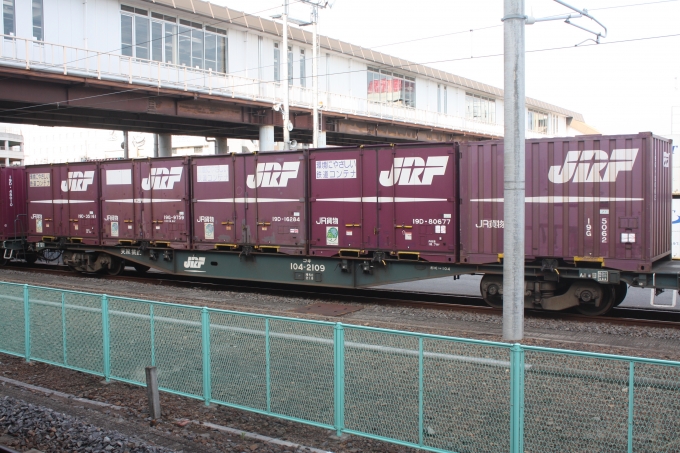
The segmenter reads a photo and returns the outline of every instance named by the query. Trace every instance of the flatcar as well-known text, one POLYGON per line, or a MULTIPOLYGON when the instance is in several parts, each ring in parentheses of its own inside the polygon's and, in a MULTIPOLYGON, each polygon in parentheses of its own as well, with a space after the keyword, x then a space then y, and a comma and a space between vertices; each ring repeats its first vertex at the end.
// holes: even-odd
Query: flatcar
MULTIPOLYGON (((477 142, 384 145, 222 155, 54 164, 12 168, 14 185, 22 185, 22 191, 13 191, 13 204, 25 207, 25 212, 9 212, 4 219, 19 219, 14 235, 3 235, 4 257, 32 257, 60 252, 64 263, 76 271, 119 273, 127 263, 142 272, 151 268, 174 274, 338 287, 357 287, 464 274, 484 274, 479 291, 489 306, 503 306, 503 140, 477 142)), ((624 299, 628 285, 677 290, 679 271, 671 260, 671 142, 650 133, 612 136, 596 135, 526 141, 526 307, 558 311, 573 307, 589 315, 601 315, 624 299)), ((7 203, 7 188, 2 185, 2 203, 7 203)), ((3 185, 9 173, 0 173, 3 185)))

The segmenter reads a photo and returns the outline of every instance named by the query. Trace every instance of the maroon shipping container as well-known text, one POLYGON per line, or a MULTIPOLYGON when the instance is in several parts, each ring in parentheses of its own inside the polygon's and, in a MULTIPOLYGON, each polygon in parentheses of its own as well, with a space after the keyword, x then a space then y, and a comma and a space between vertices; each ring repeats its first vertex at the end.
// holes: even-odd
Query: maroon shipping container
MULTIPOLYGON (((599 135, 549 139, 526 140, 526 216, 525 259, 558 258, 570 263, 594 262, 613 269, 640 271, 649 271, 654 261, 670 254, 671 246, 670 223, 671 205, 671 151, 669 141, 644 132, 636 135, 603 136, 599 135)), ((467 142, 461 145, 461 263, 496 263, 503 252, 503 141, 467 142)))
POLYGON ((27 232, 26 199, 25 174, 25 167, 2 167, 0 170, 0 240, 5 240, 22 237, 27 232))
POLYGON ((458 237, 457 171, 456 144, 420 144, 373 147, 310 150, 309 166, 310 200, 310 251, 312 255, 331 256, 354 256, 379 251, 404 259, 420 259, 436 262, 456 262, 458 237))
POLYGON ((301 152, 282 152, 211 157, 196 157, 192 159, 192 177, 194 246, 198 249, 230 249, 250 245, 263 251, 275 251, 288 254, 306 254, 306 224, 304 208, 305 181, 303 160, 305 155, 301 152))
POLYGON ((98 163, 92 162, 48 165, 38 165, 26 167, 27 193, 28 237, 29 242, 36 241, 65 239, 67 242, 100 245, 99 226, 100 215, 99 208, 99 198, 98 163))
POLYGON ((190 246, 190 216, 188 158, 156 158, 158 159, 111 161, 101 163, 102 199, 102 241, 106 245, 131 244, 146 240, 154 245, 188 250, 190 246))

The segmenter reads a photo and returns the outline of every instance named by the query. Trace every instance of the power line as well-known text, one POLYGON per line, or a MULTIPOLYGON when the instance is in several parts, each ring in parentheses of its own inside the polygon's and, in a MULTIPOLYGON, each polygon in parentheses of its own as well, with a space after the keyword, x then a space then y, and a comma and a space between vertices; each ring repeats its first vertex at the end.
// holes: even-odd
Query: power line
POLYGON ((615 6, 588 9, 588 11, 602 10, 622 8, 649 5, 663 3, 676 2, 680 0, 658 0, 660 1, 656 1, 644 3, 631 4, 615 6))

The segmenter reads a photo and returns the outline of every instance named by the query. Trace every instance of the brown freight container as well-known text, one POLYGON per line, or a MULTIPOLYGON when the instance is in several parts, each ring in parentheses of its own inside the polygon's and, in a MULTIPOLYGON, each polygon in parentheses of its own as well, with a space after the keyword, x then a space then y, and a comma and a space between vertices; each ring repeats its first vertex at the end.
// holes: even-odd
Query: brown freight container
POLYGON ((109 161, 101 163, 102 201, 102 240, 105 245, 134 244, 144 241, 156 246, 184 249, 190 248, 190 217, 188 157, 135 160, 109 161))
MULTIPOLYGON (((530 140, 526 141, 526 190, 525 219, 526 223, 525 252, 527 261, 554 258, 577 264, 589 263, 619 270, 650 271, 652 263, 670 254, 671 246, 671 150, 669 141, 646 132, 633 135, 598 135, 530 140)), ((503 252, 503 140, 461 143, 461 263, 483 263, 498 262, 503 252)))
POLYGON ((262 251, 290 254, 306 254, 306 227, 304 199, 305 193, 303 152, 277 152, 275 153, 245 154, 226 156, 192 157, 192 177, 194 246, 198 249, 234 249, 238 247, 251 246, 262 251))
POLYGON ((100 215, 98 170, 99 164, 95 162, 84 162, 48 165, 38 165, 26 167, 27 191, 28 241, 33 242, 63 240, 67 242, 100 245, 99 225, 100 215))
POLYGON ((378 252, 384 252, 400 259, 424 260, 435 262, 453 263, 457 261, 458 224, 456 144, 423 144, 311 150, 309 159, 310 209, 310 253, 319 256, 355 256, 378 252))
POLYGON ((26 200, 25 167, 10 167, 0 167, 0 240, 2 241, 17 238, 21 238, 27 231, 26 200))

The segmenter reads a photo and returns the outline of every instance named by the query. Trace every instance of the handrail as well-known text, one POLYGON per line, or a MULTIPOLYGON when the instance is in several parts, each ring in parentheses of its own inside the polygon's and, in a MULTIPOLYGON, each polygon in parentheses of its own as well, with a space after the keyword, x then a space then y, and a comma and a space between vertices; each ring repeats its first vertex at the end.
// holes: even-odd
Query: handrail
MULTIPOLYGON (((201 92, 209 95, 275 103, 281 102, 280 83, 203 69, 116 54, 112 52, 104 52, 8 35, 0 35, 0 65, 9 65, 32 71, 45 71, 68 75, 81 76, 160 88, 179 89, 183 91, 201 92)), ((500 123, 486 123, 461 116, 421 109, 373 102, 365 98, 338 93, 322 91, 318 96, 324 101, 324 111, 341 114, 388 120, 393 122, 502 137, 504 126, 500 123)), ((293 86, 290 93, 290 103, 292 107, 311 109, 313 100, 312 88, 293 86)), ((546 136, 532 131, 529 135, 546 136)))

